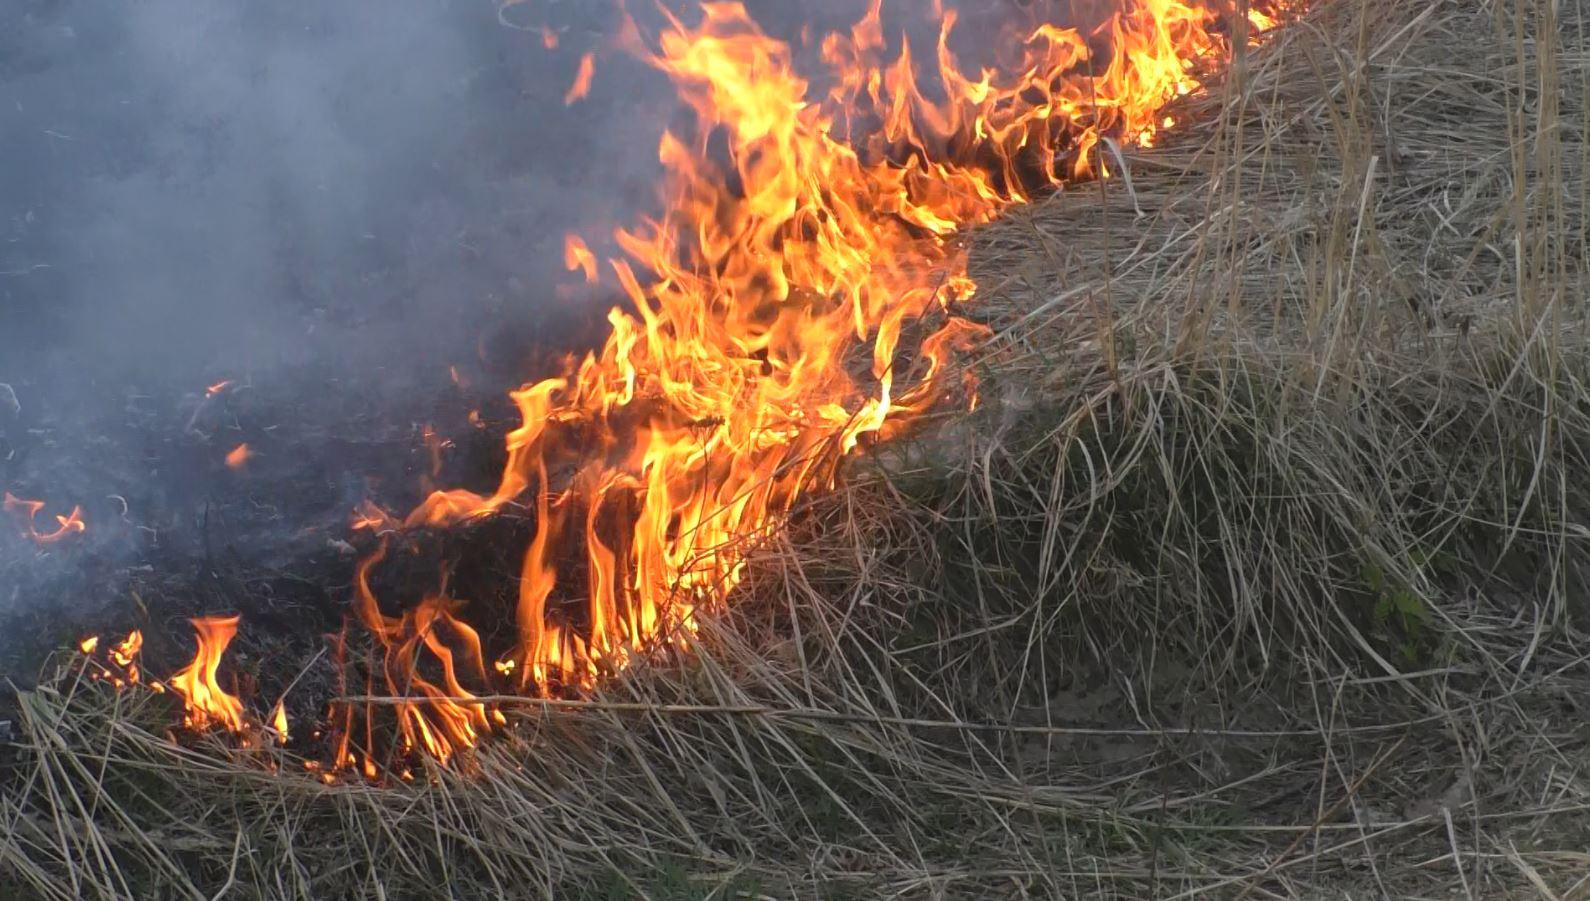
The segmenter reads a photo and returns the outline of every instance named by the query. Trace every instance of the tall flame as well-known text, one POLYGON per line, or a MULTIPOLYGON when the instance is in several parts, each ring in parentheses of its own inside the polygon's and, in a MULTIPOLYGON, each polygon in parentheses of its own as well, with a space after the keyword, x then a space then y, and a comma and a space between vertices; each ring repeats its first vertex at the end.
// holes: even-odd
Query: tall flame
MULTIPOLYGON (((487 515, 528 494, 538 528, 521 563, 517 647, 493 668, 528 692, 583 685, 641 655, 687 642, 697 610, 720 606, 744 576, 748 549, 778 531, 798 497, 832 483, 838 461, 864 443, 896 435, 969 381, 950 364, 987 332, 954 313, 974 292, 958 235, 1052 184, 1103 172, 1096 148, 1103 139, 1148 143, 1166 123, 1164 104, 1197 88, 1197 61, 1230 53, 1231 33, 1269 24, 1274 9, 1243 18, 1222 0, 1115 0, 1099 4, 1086 28, 1045 25, 1017 38, 1004 65, 967 75, 951 48, 957 15, 941 12, 939 40, 923 57, 907 42, 888 60, 878 0, 858 23, 821 41, 824 90, 796 73, 791 48, 763 33, 739 2, 703 2, 698 26, 671 18, 654 48, 631 48, 674 82, 694 124, 663 135, 657 152, 666 172, 660 215, 612 235, 623 253, 604 267, 629 303, 608 313, 611 332, 601 349, 512 394, 522 421, 507 437, 508 460, 497 489, 488 497, 461 490, 435 492, 405 520, 408 527, 444 526, 487 515)), ((384 548, 359 569, 356 613, 385 649, 378 669, 392 691, 412 700, 397 708, 401 740, 445 760, 491 725, 492 715, 458 680, 457 655, 477 682, 487 683, 477 635, 458 618, 459 603, 436 595, 396 618, 381 613, 368 579, 384 548), (434 662, 441 680, 421 678, 416 660, 434 662)), ((567 266, 594 280, 599 266, 584 241, 571 235, 564 245, 567 266)))
POLYGON ((189 620, 195 629, 197 650, 191 663, 168 680, 169 686, 182 697, 186 705, 185 724, 192 729, 202 729, 212 724, 221 726, 233 732, 243 732, 245 728, 243 707, 239 698, 223 689, 216 678, 219 665, 226 648, 236 634, 240 616, 224 617, 202 617, 189 620))

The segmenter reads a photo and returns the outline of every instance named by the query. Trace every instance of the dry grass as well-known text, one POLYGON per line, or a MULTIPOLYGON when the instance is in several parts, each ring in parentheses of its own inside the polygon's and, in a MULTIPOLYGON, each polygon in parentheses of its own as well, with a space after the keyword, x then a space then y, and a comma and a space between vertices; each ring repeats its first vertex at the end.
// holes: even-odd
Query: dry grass
POLYGON ((1585 321, 1585 132, 1590 56, 1582 2, 1375 4, 1337 0, 1241 60, 1213 94, 1174 112, 1194 124, 1164 147, 1130 157, 1131 179, 1075 188, 979 234, 973 259, 985 294, 977 310, 1000 334, 979 361, 988 403, 907 447, 888 447, 850 468, 846 490, 814 501, 779 545, 765 551, 733 614, 708 623, 696 654, 636 671, 582 702, 509 701, 514 727, 457 771, 437 770, 401 787, 323 786, 279 753, 185 749, 166 740, 164 699, 104 691, 70 658, 24 704, 22 748, 0 801, 0 887, 8 897, 869 897, 1186 896, 1590 897, 1590 788, 1584 727, 1590 656, 1582 627, 1590 562, 1590 399, 1585 321))

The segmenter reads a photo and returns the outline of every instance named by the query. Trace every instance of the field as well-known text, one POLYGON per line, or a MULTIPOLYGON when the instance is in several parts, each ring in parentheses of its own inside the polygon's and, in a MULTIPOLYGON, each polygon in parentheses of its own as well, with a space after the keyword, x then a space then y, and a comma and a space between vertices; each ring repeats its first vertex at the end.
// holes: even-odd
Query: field
POLYGON ((849 461, 839 490, 806 501, 785 533, 759 551, 730 611, 707 621, 690 654, 634 668, 578 700, 499 699, 512 725, 459 764, 393 786, 324 783, 284 752, 168 741, 169 698, 88 681, 81 658, 64 651, 20 702, 17 745, 0 769, 0 896, 45 898, 528 897, 568 898, 1483 897, 1590 898, 1590 383, 1586 221, 1590 46, 1583 3, 1333 0, 1242 53, 1206 93, 1176 104, 1160 145, 1105 157, 1116 178, 1074 185, 971 235, 976 317, 995 332, 973 359, 982 401, 849 461))

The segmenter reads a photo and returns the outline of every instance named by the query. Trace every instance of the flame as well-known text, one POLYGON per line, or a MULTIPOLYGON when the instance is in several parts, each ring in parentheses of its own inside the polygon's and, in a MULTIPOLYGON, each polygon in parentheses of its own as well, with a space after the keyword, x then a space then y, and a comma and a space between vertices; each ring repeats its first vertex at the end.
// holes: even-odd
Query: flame
POLYGON ((214 397, 228 390, 234 383, 232 380, 224 380, 206 387, 206 393, 207 397, 214 397))
MULTIPOLYGON (((360 563, 355 580, 355 615, 382 644, 384 651, 370 678, 378 671, 388 692, 403 699, 394 708, 399 744, 404 753, 420 750, 444 764, 458 751, 473 746, 481 733, 491 729, 494 717, 459 680, 459 662, 476 682, 485 682, 485 667, 478 633, 457 616, 463 603, 446 595, 445 591, 430 595, 398 617, 389 617, 380 610, 369 583, 370 572, 386 555, 384 542, 378 551, 360 563), (440 672, 440 681, 421 672, 422 661, 440 672)), ((338 769, 352 769, 358 755, 349 748, 354 710, 342 704, 343 725, 333 765, 338 769)), ((368 749, 372 715, 367 710, 364 721, 368 749)), ((365 775, 374 779, 374 764, 369 762, 367 749, 365 775)))
POLYGON ((128 673, 128 682, 139 682, 138 660, 143 644, 143 637, 140 630, 132 630, 123 641, 119 643, 108 652, 109 659, 128 673))
POLYGON ((254 455, 246 442, 239 445, 227 454, 225 458, 225 465, 230 469, 237 471, 244 469, 248 462, 254 455))
POLYGON ((575 79, 564 98, 565 105, 571 105, 585 98, 589 93, 594 74, 594 54, 586 53, 580 59, 575 79))
MULTIPOLYGON (((90 671, 91 678, 108 682, 118 689, 141 681, 138 660, 143 640, 140 631, 134 630, 123 640, 107 649, 104 656, 105 665, 90 671)), ((79 651, 92 658, 103 644, 100 636, 88 636, 78 643, 79 651)))
POLYGON ((598 264, 597 259, 581 238, 574 234, 570 234, 565 237, 564 259, 566 268, 570 271, 582 271, 587 282, 598 282, 598 264))
POLYGON ((541 30, 541 38, 544 49, 553 50, 558 47, 560 40, 558 32, 550 27, 543 26, 541 30))
POLYGON ((284 700, 278 700, 271 715, 271 726, 277 734, 279 743, 285 744, 290 740, 289 727, 284 705, 284 700))
POLYGON ((37 544, 46 545, 58 542, 71 535, 85 532, 87 527, 82 517, 81 507, 76 505, 68 515, 55 515, 57 528, 49 532, 39 532, 33 522, 46 505, 44 501, 19 499, 7 492, 0 503, 0 509, 17 518, 22 523, 22 533, 37 544))
POLYGON ((189 620, 196 632, 197 650, 191 663, 167 680, 171 688, 181 695, 186 705, 184 725, 197 730, 215 724, 234 732, 245 732, 245 722, 241 700, 221 687, 215 677, 224 652, 236 633, 240 616, 225 617, 200 617, 189 620))

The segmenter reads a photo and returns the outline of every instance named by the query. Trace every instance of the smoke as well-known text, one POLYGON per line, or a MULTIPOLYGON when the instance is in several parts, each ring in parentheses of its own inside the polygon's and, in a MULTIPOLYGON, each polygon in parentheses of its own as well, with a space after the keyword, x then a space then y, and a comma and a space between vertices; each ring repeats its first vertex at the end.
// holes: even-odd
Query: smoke
POLYGON ((40 366, 56 378, 181 379, 342 360, 352 372, 371 367, 399 370, 470 348, 489 321, 557 319, 551 286, 562 277, 557 249, 565 231, 604 234, 648 197, 655 177, 654 148, 669 91, 632 61, 605 56, 592 97, 571 109, 561 103, 582 52, 598 48, 612 10, 601 3, 553 5, 544 17, 562 32, 558 49, 545 49, 540 33, 503 27, 490 0, 346 0, 319 2, 195 4, 179 0, 102 3, 91 0, 21 0, 0 10, 0 382, 40 381, 40 366))
MULTIPOLYGON (((600 339, 614 288, 590 287, 562 268, 563 235, 580 233, 600 256, 616 256, 611 231, 655 210, 658 138, 680 106, 664 76, 614 48, 620 21, 610 0, 304 0, 202 3, 181 0, 11 0, 0 4, 0 488, 49 501, 48 515, 82 506, 88 531, 45 553, 15 539, 15 523, 0 522, 0 615, 23 611, 22 595, 42 610, 64 611, 64 599, 120 597, 135 563, 148 580, 189 572, 219 546, 247 549, 248 560, 288 568, 319 553, 324 571, 346 571, 334 535, 372 485, 417 487, 404 428, 429 421, 460 442, 463 476, 500 471, 501 432, 475 428, 463 417, 522 380, 544 375, 559 353, 600 339), (597 56, 590 95, 570 107, 564 101, 585 54, 597 56), (257 455, 238 471, 223 461, 244 443, 257 455), (457 395, 449 395, 448 368, 464 370, 457 395)), ((867 9, 867 0, 748 0, 752 16, 809 62, 823 32, 847 28, 867 9)), ((888 0, 885 31, 931 47, 933 0, 888 0)), ((961 0, 968 21, 1009 21, 1011 0, 961 0)), ((647 34, 665 19, 649 0, 628 3, 647 34)), ((666 0, 688 22, 698 0, 666 0)), ((205 603, 225 607, 238 595, 226 590, 205 603)))
MULTIPOLYGON (((674 104, 664 79, 608 46, 619 16, 612 0, 525 0, 500 8, 491 0, 357 0, 195 4, 184 0, 14 0, 0 8, 0 382, 46 385, 65 380, 201 383, 209 378, 334 363, 346 377, 398 378, 497 343, 555 347, 592 312, 559 299, 561 237, 570 230, 598 240, 652 203, 656 141, 674 104), (594 50, 600 59, 592 95, 569 109, 562 102, 582 55, 594 50), (543 45, 543 27, 558 34, 557 48, 543 45)), ((750 10, 780 37, 844 28, 865 10, 865 0, 759 1, 750 10)), ((968 22, 989 16, 1008 21, 1016 0, 968 0, 957 5, 968 22)), ((897 22, 925 22, 929 0, 885 4, 897 22)))

